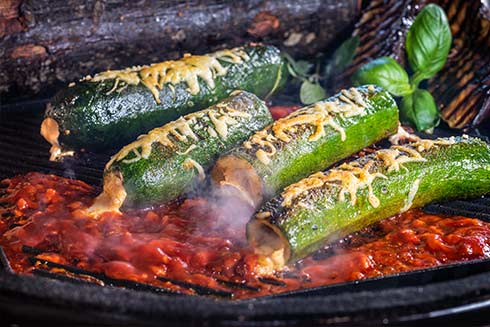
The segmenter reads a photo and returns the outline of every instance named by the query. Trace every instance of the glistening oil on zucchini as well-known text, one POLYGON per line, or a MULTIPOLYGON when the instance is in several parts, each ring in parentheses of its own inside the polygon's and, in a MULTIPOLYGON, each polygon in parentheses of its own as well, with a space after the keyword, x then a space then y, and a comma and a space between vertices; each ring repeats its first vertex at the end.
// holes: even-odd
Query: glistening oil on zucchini
POLYGON ((51 123, 44 126, 54 126, 55 130, 47 131, 44 135, 60 135, 55 140, 47 138, 59 155, 53 155, 51 159, 59 159, 62 149, 73 149, 106 150, 121 146, 133 140, 139 135, 183 115, 203 109, 224 99, 237 89, 248 91, 262 97, 269 95, 282 87, 287 79, 287 71, 280 51, 273 46, 259 45, 251 45, 203 55, 186 55, 179 60, 170 61, 120 70, 106 71, 84 79, 60 91, 52 100, 46 111, 45 118, 51 123))
POLYGON ((153 130, 124 147, 112 157, 111 161, 106 165, 104 181, 104 192, 93 207, 92 211, 118 210, 123 203, 129 206, 145 206, 163 203, 174 199, 189 189, 192 184, 196 179, 201 180, 205 179, 205 170, 213 163, 217 156, 249 137, 255 131, 272 122, 272 118, 264 102, 251 93, 243 91, 235 91, 230 97, 207 109, 189 114, 153 130))
POLYGON ((379 140, 396 132, 398 124, 398 110, 395 102, 388 92, 373 86, 365 86, 343 90, 332 97, 301 109, 277 121, 254 134, 240 146, 218 160, 212 172, 213 181, 218 188, 234 189, 256 208, 262 201, 275 195, 286 186, 307 176, 311 173, 324 168, 350 155, 379 140))
POLYGON ((388 149, 383 149, 355 160, 340 165, 325 172, 319 172, 287 187, 281 194, 265 204, 247 226, 247 236, 258 252, 265 256, 265 265, 280 268, 285 264, 306 256, 325 244, 380 220, 412 208, 416 208, 437 200, 459 198, 468 198, 490 193, 490 146, 482 140, 471 138, 452 138, 432 140, 421 139, 404 145, 394 145, 388 149))

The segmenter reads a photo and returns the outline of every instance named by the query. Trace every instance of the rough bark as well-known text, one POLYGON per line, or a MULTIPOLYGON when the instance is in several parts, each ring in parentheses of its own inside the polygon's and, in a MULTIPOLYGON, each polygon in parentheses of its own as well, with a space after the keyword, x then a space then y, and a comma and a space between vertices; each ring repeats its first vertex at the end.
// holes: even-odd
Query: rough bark
POLYGON ((207 1, 188 0, 154 1, 146 0, 136 1, 114 0, 5 0, 0 3, 0 98, 5 103, 24 98, 46 96, 58 87, 88 74, 103 70, 153 62, 178 57, 183 51, 202 53, 218 48, 235 46, 248 41, 260 41, 279 45, 295 56, 312 55, 324 49, 353 25, 359 13, 359 1, 315 0, 266 0, 232 1, 213 0, 207 1))

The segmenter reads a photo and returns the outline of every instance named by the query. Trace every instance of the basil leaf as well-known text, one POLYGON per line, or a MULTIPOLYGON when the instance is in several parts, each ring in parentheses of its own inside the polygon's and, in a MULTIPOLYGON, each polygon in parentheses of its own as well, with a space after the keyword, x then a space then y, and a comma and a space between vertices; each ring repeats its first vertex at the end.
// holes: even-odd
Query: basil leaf
POLYGON ((331 78, 335 74, 342 71, 351 63, 353 59, 357 48, 359 44, 359 36, 355 36, 346 40, 337 48, 325 67, 324 72, 326 78, 331 78))
POLYGON ((340 71, 342 70, 350 64, 354 58, 355 52, 359 44, 359 36, 355 36, 348 39, 341 44, 336 50, 333 57, 334 64, 337 70, 340 71))
POLYGON ((382 87, 394 95, 399 96, 409 95, 412 91, 410 85, 408 76, 405 70, 393 59, 389 57, 381 57, 366 64, 360 67, 353 76, 352 80, 355 85, 374 84, 382 87))
POLYGON ((438 108, 431 94, 427 90, 417 89, 410 95, 406 96, 402 99, 400 115, 402 122, 409 123, 414 126, 420 131, 426 131, 430 130, 439 124, 440 121, 438 108))
POLYGON ((313 66, 313 64, 305 60, 298 60, 300 61, 296 61, 294 68, 298 74, 304 76, 308 76, 308 74, 312 68, 313 66))
POLYGON ((296 78, 301 78, 299 79, 307 78, 309 72, 313 66, 313 64, 307 61, 303 60, 295 61, 289 54, 285 53, 284 52, 284 57, 286 60, 287 64, 287 68, 290 74, 291 75, 296 78))
POLYGON ((413 85, 416 87, 421 80, 433 77, 436 73, 442 69, 446 61, 451 45, 452 37, 448 21, 443 9, 437 5, 433 4, 429 4, 418 14, 414 22, 408 32, 406 40, 406 49, 409 63, 414 72, 413 81, 413 85))
POLYGON ((302 84, 300 90, 300 99, 303 104, 307 105, 322 100, 326 98, 326 93, 322 86, 316 83, 313 83, 307 80, 305 80, 302 84))

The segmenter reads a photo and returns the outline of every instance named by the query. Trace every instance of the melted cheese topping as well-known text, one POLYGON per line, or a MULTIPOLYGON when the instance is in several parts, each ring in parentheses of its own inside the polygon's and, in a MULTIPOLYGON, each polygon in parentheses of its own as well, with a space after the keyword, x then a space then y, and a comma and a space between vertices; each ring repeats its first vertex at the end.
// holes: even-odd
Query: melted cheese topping
POLYGON ((214 126, 214 128, 217 133, 221 138, 226 139, 228 135, 228 125, 230 125, 237 124, 237 120, 233 119, 231 115, 225 115, 218 113, 214 111, 211 111, 207 113, 209 117, 214 126))
POLYGON ((345 194, 349 193, 351 204, 355 205, 357 201, 357 194, 360 189, 368 188, 368 200, 371 205, 376 208, 380 204, 379 199, 373 194, 372 183, 377 178, 386 178, 386 176, 377 172, 372 173, 369 171, 375 161, 371 160, 364 165, 360 165, 357 161, 348 164, 345 163, 334 169, 330 170, 326 173, 319 172, 297 183, 293 184, 286 188, 282 194, 283 199, 282 206, 290 206, 295 198, 311 189, 321 187, 327 185, 339 187, 338 201, 343 202, 346 200, 345 194))
POLYGON ((414 135, 410 135, 411 139, 415 139, 415 141, 406 145, 393 145, 392 148, 379 150, 376 153, 378 159, 382 160, 388 172, 399 171, 400 168, 407 169, 402 165, 409 162, 423 162, 427 160, 420 154, 427 151, 434 147, 451 145, 457 142, 454 137, 446 138, 439 138, 435 140, 427 139, 422 139, 414 135))
MULTIPOLYGON (((409 144, 403 145, 395 145, 389 148, 376 151, 373 155, 353 161, 349 163, 345 163, 324 173, 320 172, 314 174, 300 181, 285 188, 282 194, 283 199, 282 206, 290 206, 294 200, 303 194, 306 194, 309 190, 326 186, 339 187, 338 201, 345 202, 345 193, 349 194, 352 205, 356 204, 358 191, 367 188, 368 190, 368 201, 375 208, 379 206, 379 199, 373 194, 372 183, 377 178, 387 178, 384 174, 375 171, 370 172, 375 165, 381 165, 385 168, 387 173, 399 171, 401 168, 409 170, 402 165, 411 162, 425 162, 426 160, 422 155, 422 153, 438 146, 447 146, 455 143, 457 141, 453 138, 431 140, 418 138, 418 140, 409 144)), ((410 206, 418 189, 418 182, 413 185, 408 197, 408 201, 405 206, 410 206)))
POLYGON ((390 173, 394 171, 398 171, 402 168, 408 170, 402 165, 409 162, 421 162, 426 161, 419 152, 415 150, 405 146, 393 146, 389 149, 383 149, 376 152, 377 158, 382 161, 387 169, 387 172, 390 173))
POLYGON ((256 133, 247 141, 243 144, 246 149, 252 149, 254 144, 259 147, 255 152, 257 159, 267 166, 270 162, 272 157, 276 154, 277 150, 275 143, 281 142, 285 143, 289 143, 301 127, 313 126, 313 132, 309 137, 309 141, 315 142, 325 135, 325 126, 329 126, 339 133, 343 142, 346 138, 345 130, 339 125, 339 121, 342 121, 352 117, 365 115, 367 105, 363 98, 363 96, 355 87, 348 90, 342 90, 341 94, 338 99, 334 101, 320 102, 292 113, 286 117, 278 120, 271 125, 256 133))
POLYGON ((445 146, 452 145, 456 143, 456 140, 454 136, 447 138, 439 138, 434 140, 426 139, 420 139, 414 143, 412 144, 419 152, 423 152, 429 150, 434 147, 441 146, 445 146))
POLYGON ((199 93, 200 89, 198 78, 202 79, 211 89, 215 87, 214 78, 227 74, 227 69, 219 61, 235 64, 240 64, 251 59, 242 48, 234 48, 236 49, 218 51, 214 53, 206 55, 194 55, 186 54, 180 60, 168 61, 152 64, 148 66, 137 66, 120 70, 111 70, 99 73, 92 77, 88 76, 82 80, 89 80, 93 82, 98 82, 108 80, 114 80, 114 86, 106 93, 109 94, 115 91, 120 92, 128 85, 134 85, 143 84, 150 90, 158 104, 160 104, 159 92, 166 84, 175 92, 172 86, 183 82, 187 84, 188 92, 193 95, 199 93), (124 85, 118 89, 120 82, 124 82, 124 85))
MULTIPOLYGON (((423 139, 414 134, 408 133, 400 124, 398 127, 397 133, 389 137, 390 143, 394 145, 398 145, 406 141, 411 142, 411 146, 416 146, 419 152, 428 150, 434 146, 443 145, 451 145, 457 142, 454 136, 447 138, 439 138, 434 140, 428 139, 423 139)), ((469 135, 463 134, 462 137, 467 139, 469 135)))
MULTIPOLYGON (((195 131, 203 121, 209 121, 212 126, 208 126, 206 130, 210 136, 221 137, 223 140, 227 138, 229 125, 238 124, 237 118, 248 118, 251 116, 249 113, 229 108, 224 105, 217 106, 212 108, 193 113, 182 117, 161 127, 151 130, 148 134, 139 136, 136 141, 125 146, 117 153, 113 156, 106 166, 107 170, 114 162, 121 161, 124 163, 130 163, 138 161, 142 159, 148 159, 151 153, 153 144, 158 143, 171 148, 175 146, 175 140, 182 143, 188 143, 200 141, 195 131), (125 159, 131 152, 135 156, 131 159, 125 159)), ((182 154, 187 154, 198 146, 194 143, 182 154)))

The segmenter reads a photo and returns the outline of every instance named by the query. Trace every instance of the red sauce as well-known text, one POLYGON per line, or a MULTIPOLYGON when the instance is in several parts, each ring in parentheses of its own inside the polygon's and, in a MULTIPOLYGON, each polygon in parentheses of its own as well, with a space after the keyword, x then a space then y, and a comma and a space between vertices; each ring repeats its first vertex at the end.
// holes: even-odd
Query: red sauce
POLYGON ((281 105, 279 106, 270 106, 269 109, 274 120, 277 120, 284 117, 297 110, 302 107, 296 105, 286 106, 281 105))
POLYGON ((303 260, 281 277, 275 276, 286 284, 277 286, 261 283, 253 273, 257 258, 247 245, 244 233, 244 226, 248 217, 225 212, 219 204, 202 198, 186 199, 181 202, 146 210, 132 210, 121 215, 108 213, 96 220, 83 214, 81 210, 91 205, 96 191, 83 182, 39 173, 31 173, 3 181, 0 190, 0 244, 4 249, 15 272, 31 273, 35 267, 27 260, 30 255, 22 252, 23 244, 46 251, 37 257, 103 274, 110 277, 136 281, 186 292, 193 292, 172 283, 156 280, 158 276, 234 292, 235 298, 244 298, 403 272, 456 262, 490 257, 490 224, 476 219, 431 215, 415 210, 382 221, 360 232, 350 236, 303 260), (259 287, 261 291, 231 289, 216 280, 220 279, 259 287))

